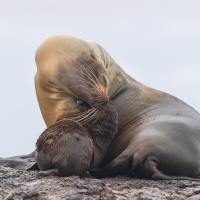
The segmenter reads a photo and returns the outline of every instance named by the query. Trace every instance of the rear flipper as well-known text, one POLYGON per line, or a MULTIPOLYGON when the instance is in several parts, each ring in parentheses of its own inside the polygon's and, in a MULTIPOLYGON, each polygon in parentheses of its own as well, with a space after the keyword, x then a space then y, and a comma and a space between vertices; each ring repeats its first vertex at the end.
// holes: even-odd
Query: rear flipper
POLYGON ((122 174, 130 175, 134 177, 147 179, 160 180, 198 180, 199 182, 200 178, 199 177, 195 178, 182 176, 171 176, 163 174, 162 171, 159 170, 158 165, 158 161, 155 156, 151 155, 147 155, 144 151, 139 150, 135 152, 133 156, 130 156, 130 152, 129 154, 126 150, 123 152, 116 158, 104 167, 103 168, 95 169, 90 169, 90 174, 99 178, 112 176, 116 176, 122 174))
POLYGON ((35 160, 35 151, 31 153, 26 155, 17 156, 6 158, 0 158, 0 166, 10 167, 18 170, 39 170, 39 169, 35 160))
MULTIPOLYGON (((181 176, 172 176, 163 174, 158 168, 158 164, 157 159, 153 156, 147 156, 141 163, 138 167, 139 167, 140 175, 144 178, 156 180, 191 180, 195 181, 200 180, 200 178, 196 178, 181 176)), ((136 169, 135 168, 134 163, 134 159, 133 161, 132 170, 136 169)))

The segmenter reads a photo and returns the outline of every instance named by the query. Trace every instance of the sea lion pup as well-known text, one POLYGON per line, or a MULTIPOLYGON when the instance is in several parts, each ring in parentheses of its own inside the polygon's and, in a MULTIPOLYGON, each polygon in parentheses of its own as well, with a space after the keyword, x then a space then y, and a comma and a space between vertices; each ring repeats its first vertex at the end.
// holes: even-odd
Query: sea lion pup
MULTIPOLYGON (((36 54, 37 72, 35 78, 36 91, 41 111, 47 126, 54 124, 58 118, 68 118, 75 115, 80 115, 81 112, 78 107, 76 97, 83 100, 89 107, 94 108, 105 104, 105 99, 109 98, 115 105, 118 115, 118 132, 107 153, 104 160, 101 164, 102 168, 93 172, 97 175, 102 176, 108 176, 122 174, 129 174, 143 178, 156 179, 182 179, 189 177, 195 178, 200 176, 200 114, 191 107, 179 99, 170 95, 146 86, 140 83, 123 71, 119 66, 103 48, 96 43, 84 40, 75 37, 62 35, 52 37, 46 40, 38 49, 36 54)), ((19 160, 22 163, 20 167, 24 169, 34 164, 29 162, 28 158, 33 158, 32 155, 25 155, 24 160, 19 157, 12 158, 12 161, 17 160, 16 168, 19 164, 19 160)), ((92 112, 81 120, 90 120, 92 114, 92 112)), ((6 163, 4 158, 0 163, 6 163)))
POLYGON ((42 174, 47 175, 71 176, 72 175, 84 176, 87 175, 87 172, 90 167, 98 167, 104 157, 107 150, 114 137, 117 132, 117 114, 113 104, 110 100, 105 107, 99 114, 98 119, 93 120, 88 123, 85 128, 79 123, 75 121, 67 119, 64 119, 53 124, 46 129, 40 136, 36 144, 37 148, 36 153, 36 161, 39 168, 42 174))
POLYGON ((50 175, 69 176, 73 175, 84 176, 89 168, 91 164, 93 155, 93 144, 91 139, 87 131, 80 123, 70 120, 64 120, 55 123, 48 127, 40 136, 36 144, 37 148, 36 153, 36 161, 38 166, 41 171, 40 173, 46 175, 50 175))

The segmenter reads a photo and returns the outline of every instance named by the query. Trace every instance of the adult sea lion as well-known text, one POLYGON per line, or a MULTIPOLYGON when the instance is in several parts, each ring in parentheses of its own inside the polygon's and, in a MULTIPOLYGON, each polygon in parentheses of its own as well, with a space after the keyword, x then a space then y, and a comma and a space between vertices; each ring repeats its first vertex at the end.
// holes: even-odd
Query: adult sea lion
POLYGON ((100 91, 104 91, 101 96, 105 98, 105 91, 109 90, 108 95, 115 105, 118 115, 118 132, 116 137, 110 147, 104 161, 101 164, 102 168, 92 172, 100 176, 107 176, 121 174, 132 174, 142 177, 153 179, 175 179, 189 177, 199 177, 199 171, 200 163, 199 159, 200 153, 200 114, 187 104, 173 96, 146 86, 137 81, 124 72, 102 47, 95 43, 68 36, 55 36, 45 41, 39 48, 36 54, 36 62, 38 67, 38 71, 36 75, 36 89, 39 103, 45 121, 48 126, 54 123, 57 119, 64 116, 69 117, 80 112, 73 100, 73 96, 78 96, 77 87, 83 88, 80 98, 88 105, 93 107, 97 98, 93 93, 93 89, 89 91, 85 88, 86 82, 91 76, 87 73, 92 69, 100 69, 97 80, 104 86, 100 91), (83 80, 77 79, 75 72, 80 67, 85 70, 86 75, 83 80), (63 75, 71 73, 71 79, 68 79, 63 75), (65 87, 71 83, 78 86, 65 87), (108 74, 109 81, 105 78, 105 74, 108 74))
MULTIPOLYGON (((90 167, 95 167, 99 165, 104 157, 107 150, 114 137, 117 132, 117 114, 114 106, 112 102, 108 100, 108 102, 104 109, 101 110, 97 120, 95 117, 90 120, 85 127, 76 121, 67 119, 63 119, 53 124, 46 129, 40 136, 37 142, 36 159, 37 164, 42 174, 47 175, 55 174, 61 176, 67 176, 74 175, 83 176, 87 175, 87 172, 90 167)), ((87 110, 86 113, 90 112, 90 110, 87 110)))

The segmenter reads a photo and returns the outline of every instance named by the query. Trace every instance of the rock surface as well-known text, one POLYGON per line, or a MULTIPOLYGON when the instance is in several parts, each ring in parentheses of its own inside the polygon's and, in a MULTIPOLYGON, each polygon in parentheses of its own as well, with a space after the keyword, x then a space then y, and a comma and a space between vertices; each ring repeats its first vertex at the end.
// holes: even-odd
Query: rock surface
POLYGON ((69 177, 59 177, 51 176, 45 177, 41 175, 36 171, 19 171, 4 167, 0 167, 0 199, 12 200, 45 200, 49 199, 56 200, 68 200, 97 199, 124 199, 157 200, 173 199, 178 200, 186 199, 193 200, 200 199, 200 181, 163 181, 141 180, 121 176, 113 178, 96 179, 92 177, 83 178, 81 179, 75 176, 69 177))

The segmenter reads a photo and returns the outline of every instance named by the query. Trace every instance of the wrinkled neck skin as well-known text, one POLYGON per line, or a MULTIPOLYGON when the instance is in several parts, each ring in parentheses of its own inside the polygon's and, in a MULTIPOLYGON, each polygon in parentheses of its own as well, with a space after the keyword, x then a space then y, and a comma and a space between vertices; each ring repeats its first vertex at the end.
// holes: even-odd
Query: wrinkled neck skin
POLYGON ((140 108, 136 104, 135 107, 133 101, 137 101, 138 97, 141 93, 141 89, 139 88, 147 89, 147 87, 146 87, 135 80, 131 77, 124 71, 122 69, 111 57, 102 47, 98 46, 99 48, 99 54, 107 69, 110 85, 108 93, 109 98, 113 101, 118 114, 118 131, 120 132, 121 129, 125 126, 126 126, 132 114, 134 115, 134 112, 139 110, 140 108), (124 94, 128 94, 125 99, 124 94))

